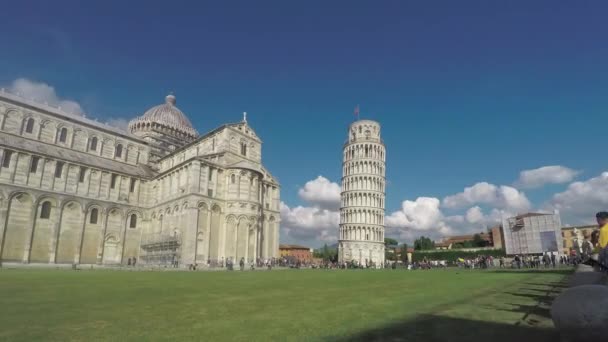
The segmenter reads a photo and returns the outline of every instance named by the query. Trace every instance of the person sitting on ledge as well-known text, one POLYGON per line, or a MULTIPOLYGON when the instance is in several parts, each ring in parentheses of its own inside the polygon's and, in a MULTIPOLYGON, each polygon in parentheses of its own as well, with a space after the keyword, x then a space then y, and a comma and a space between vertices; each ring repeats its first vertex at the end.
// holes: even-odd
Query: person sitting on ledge
POLYGON ((597 246, 599 250, 599 256, 598 261, 603 270, 608 270, 608 212, 604 211, 596 213, 596 217, 599 228, 599 240, 597 246))

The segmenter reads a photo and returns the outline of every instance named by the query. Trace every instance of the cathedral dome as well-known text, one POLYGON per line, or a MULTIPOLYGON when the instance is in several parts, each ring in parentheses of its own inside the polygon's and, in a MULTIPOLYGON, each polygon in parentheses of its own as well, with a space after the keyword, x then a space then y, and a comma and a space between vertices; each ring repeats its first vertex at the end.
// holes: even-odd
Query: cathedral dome
POLYGON ((132 132, 141 126, 147 124, 157 125, 163 128, 167 128, 194 137, 198 136, 197 132, 193 127, 190 121, 180 109, 176 107, 176 99, 174 95, 168 95, 165 99, 165 103, 151 108, 145 112, 142 116, 133 120, 128 124, 132 132))

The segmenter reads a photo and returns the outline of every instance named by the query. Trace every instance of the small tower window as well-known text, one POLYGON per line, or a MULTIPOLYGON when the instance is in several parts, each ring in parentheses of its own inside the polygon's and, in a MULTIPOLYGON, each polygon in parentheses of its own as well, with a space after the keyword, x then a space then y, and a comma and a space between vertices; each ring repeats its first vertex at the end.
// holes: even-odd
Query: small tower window
POLYGON ((97 208, 93 208, 91 211, 90 218, 90 224, 97 224, 98 220, 98 210, 97 208))
POLYGON ((123 147, 122 144, 118 144, 116 147, 115 152, 115 157, 118 158, 122 158, 123 147))
POLYGON ((30 173, 36 173, 40 157, 36 156, 33 156, 31 162, 30 169, 30 173))
POLYGON ((233 173, 231 176, 231 183, 234 184, 236 183, 236 177, 233 173))
POLYGON ((246 156, 247 154, 247 144, 245 143, 241 143, 241 155, 246 156))
POLYGON ((90 142, 89 150, 90 149, 92 151, 96 151, 97 147, 98 140, 97 137, 93 137, 90 142))
POLYGON ((55 174, 55 178, 61 178, 62 174, 62 172, 64 164, 63 162, 58 162, 56 163, 55 174))
POLYGON ((116 174, 112 174, 111 177, 111 189, 114 189, 116 185, 117 176, 116 174))
POLYGON ((79 182, 82 183, 84 182, 87 168, 82 166, 80 167, 79 178, 79 182))
POLYGON ((50 201, 46 201, 41 205, 40 219, 48 219, 50 218, 51 210, 51 203, 50 201))
POLYGON ((136 214, 132 214, 130 217, 130 223, 129 227, 132 228, 136 228, 137 224, 137 218, 136 214))
POLYGON ((34 123, 34 119, 32 118, 30 118, 27 120, 25 132, 28 133, 33 133, 34 123))
POLYGON ((5 150, 4 155, 2 162, 2 167, 6 168, 10 167, 11 158, 13 153, 13 151, 9 150, 5 150))
POLYGON ((64 143, 67 141, 67 127, 66 129, 65 127, 61 129, 59 135, 59 142, 64 143))
POLYGON ((135 190, 136 181, 135 178, 131 178, 130 183, 130 191, 132 194, 135 190))

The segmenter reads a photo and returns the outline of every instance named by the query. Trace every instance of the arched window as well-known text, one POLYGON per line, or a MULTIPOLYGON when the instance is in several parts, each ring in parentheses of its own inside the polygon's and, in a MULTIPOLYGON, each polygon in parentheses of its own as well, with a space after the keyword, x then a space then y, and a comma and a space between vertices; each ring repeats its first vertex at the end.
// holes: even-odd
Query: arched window
POLYGON ((247 147, 246 143, 241 143, 241 155, 246 156, 247 154, 247 147))
POLYGON ((59 142, 64 143, 67 141, 67 128, 63 127, 60 131, 59 138, 59 142))
POLYGON ((46 201, 42 204, 41 208, 40 219, 48 219, 50 218, 51 210, 51 203, 50 201, 46 201))
POLYGON ((92 151, 96 151, 97 147, 98 140, 97 137, 93 137, 90 141, 89 149, 92 151))
POLYGON ((123 147, 122 144, 118 144, 116 147, 115 152, 115 157, 118 158, 122 158, 123 147))
POLYGON ((132 214, 130 217, 130 222, 129 227, 132 228, 136 228, 137 224, 137 216, 136 214, 132 214))
POLYGON ((98 210, 97 208, 93 208, 91 211, 90 216, 90 224, 97 224, 98 222, 98 210))
POLYGON ((236 178, 234 174, 232 174, 231 177, 231 183, 234 184, 235 184, 236 178))
POLYGON ((33 133, 34 124, 34 120, 33 118, 29 118, 26 123, 25 133, 33 133))

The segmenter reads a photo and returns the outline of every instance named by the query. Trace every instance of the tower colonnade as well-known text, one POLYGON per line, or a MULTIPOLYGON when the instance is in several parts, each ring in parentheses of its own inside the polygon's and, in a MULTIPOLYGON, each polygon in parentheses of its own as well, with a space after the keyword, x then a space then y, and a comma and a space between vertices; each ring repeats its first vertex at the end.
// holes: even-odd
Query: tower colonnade
POLYGON ((349 126, 349 138, 343 149, 343 173, 341 191, 340 226, 339 231, 339 262, 354 262, 360 265, 371 266, 381 268, 384 262, 384 239, 385 195, 386 186, 385 173, 386 150, 380 134, 381 127, 379 123, 369 120, 357 120, 349 126))

